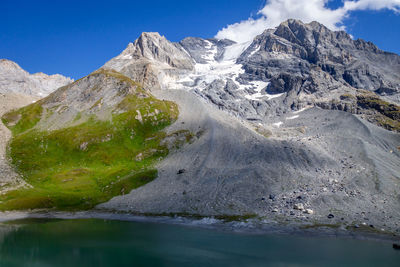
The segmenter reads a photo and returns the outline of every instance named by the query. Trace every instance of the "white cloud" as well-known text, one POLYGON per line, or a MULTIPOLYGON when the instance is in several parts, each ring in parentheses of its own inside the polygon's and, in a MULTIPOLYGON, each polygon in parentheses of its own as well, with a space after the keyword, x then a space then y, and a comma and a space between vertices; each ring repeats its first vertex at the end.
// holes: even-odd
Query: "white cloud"
POLYGON ((345 1, 344 5, 344 9, 348 11, 357 10, 375 10, 388 9, 392 10, 396 12, 400 12, 400 0, 361 0, 357 1, 345 1))
POLYGON ((333 30, 345 29, 342 21, 348 16, 351 11, 360 10, 374 10, 389 9, 395 12, 400 12, 400 0, 348 0, 344 1, 342 6, 336 9, 331 9, 327 7, 329 0, 267 0, 266 4, 262 9, 258 11, 259 18, 251 18, 228 26, 219 31, 215 37, 221 39, 227 38, 241 43, 252 40, 256 35, 261 34, 266 28, 273 28, 277 26, 282 22, 288 19, 299 19, 306 23, 313 21, 317 21, 323 24, 333 30))

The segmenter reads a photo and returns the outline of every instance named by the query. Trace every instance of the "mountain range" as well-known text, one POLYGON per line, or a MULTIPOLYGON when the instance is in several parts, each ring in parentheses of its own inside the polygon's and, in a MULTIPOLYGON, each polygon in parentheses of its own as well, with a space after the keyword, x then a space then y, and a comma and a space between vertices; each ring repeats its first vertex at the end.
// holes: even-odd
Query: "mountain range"
POLYGON ((144 33, 120 54, 86 77, 75 81, 59 76, 44 76, 48 82, 34 83, 32 75, 24 74, 24 87, 16 85, 22 73, 15 63, 2 60, 0 90, 36 95, 46 94, 53 88, 63 86, 46 97, 26 107, 6 113, 1 119, 13 134, 9 147, 10 162, 29 185, 10 193, 1 205, 2 209, 69 207, 148 214, 175 214, 245 218, 254 216, 269 221, 298 223, 311 225, 324 224, 358 227, 364 224, 386 229, 394 233, 400 231, 400 56, 380 50, 373 43, 354 39, 344 31, 335 32, 316 22, 305 24, 297 20, 287 20, 274 29, 268 29, 248 43, 237 43, 230 40, 186 38, 176 44, 157 33, 144 33))
POLYGON ((42 97, 46 96, 58 88, 74 81, 70 78, 68 78, 58 74, 54 75, 49 75, 42 73, 29 74, 28 72, 24 70, 16 63, 10 60, 2 59, 0 62, 0 93, 4 94, 7 93, 16 93, 33 96, 42 97))

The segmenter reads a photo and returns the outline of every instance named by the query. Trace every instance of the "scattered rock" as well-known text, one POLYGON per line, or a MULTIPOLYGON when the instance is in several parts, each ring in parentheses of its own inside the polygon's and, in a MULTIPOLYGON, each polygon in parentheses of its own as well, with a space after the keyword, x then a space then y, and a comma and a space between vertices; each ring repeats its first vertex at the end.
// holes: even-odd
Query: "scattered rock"
POLYGON ((88 146, 88 142, 82 142, 84 143, 80 144, 80 150, 85 151, 86 151, 88 146))
POLYGON ((270 193, 269 198, 270 200, 274 200, 275 199, 275 195, 271 194, 270 193))
POLYGON ((143 153, 138 153, 140 154, 136 155, 135 160, 138 161, 142 161, 144 157, 143 158, 143 153))
POLYGON ((177 174, 182 174, 186 172, 186 170, 185 169, 181 169, 179 170, 178 170, 177 174))
POLYGON ((143 120, 142 115, 140 111, 140 110, 135 111, 137 112, 137 116, 136 114, 135 119, 139 121, 141 123, 143 123, 143 120))
POLYGON ((294 205, 294 209, 297 210, 304 210, 304 205, 302 203, 298 203, 294 205))
POLYGON ((311 209, 306 209, 305 212, 307 214, 314 214, 314 211, 311 209))

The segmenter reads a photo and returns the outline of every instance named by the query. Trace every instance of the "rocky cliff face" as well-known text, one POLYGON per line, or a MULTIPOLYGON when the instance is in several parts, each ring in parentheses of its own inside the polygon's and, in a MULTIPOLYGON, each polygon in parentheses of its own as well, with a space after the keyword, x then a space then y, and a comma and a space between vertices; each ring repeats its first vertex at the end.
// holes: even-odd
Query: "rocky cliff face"
MULTIPOLYGON (((400 57, 395 54, 384 52, 371 43, 363 40, 353 40, 346 32, 333 32, 317 22, 307 24, 294 20, 290 20, 283 23, 274 30, 268 30, 256 38, 247 51, 241 55, 239 62, 243 64, 245 69, 247 78, 257 78, 271 81, 266 92, 275 93, 298 94, 302 93, 327 96, 338 91, 361 89, 372 91, 393 101, 398 103, 400 99, 400 57), (256 52, 251 54, 252 49, 256 52)), ((297 99, 290 99, 291 102, 296 103, 297 99)))
POLYGON ((126 49, 118 56, 112 59, 103 66, 104 69, 111 69, 119 72, 142 84, 146 89, 151 90, 158 89, 167 83, 165 76, 173 76, 184 73, 193 69, 193 60, 182 48, 179 44, 175 44, 168 41, 157 33, 143 33, 134 43, 130 43, 126 49))
POLYGON ((46 96, 58 88, 73 82, 73 80, 58 74, 54 75, 47 75, 43 73, 30 74, 24 70, 17 64, 9 60, 2 59, 0 62, 0 93, 17 93, 26 95, 42 97, 46 96))

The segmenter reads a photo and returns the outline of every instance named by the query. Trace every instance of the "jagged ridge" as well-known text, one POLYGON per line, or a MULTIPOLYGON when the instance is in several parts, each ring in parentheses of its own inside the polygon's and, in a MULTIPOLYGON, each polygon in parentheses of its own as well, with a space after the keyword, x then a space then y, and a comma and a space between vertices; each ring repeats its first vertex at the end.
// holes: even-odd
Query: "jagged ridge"
POLYGON ((42 97, 46 96, 58 88, 73 82, 73 79, 63 76, 59 74, 51 75, 50 76, 43 73, 30 74, 24 70, 16 63, 5 59, 0 59, 0 93, 4 94, 7 93, 18 93, 26 95, 37 96, 42 97))

